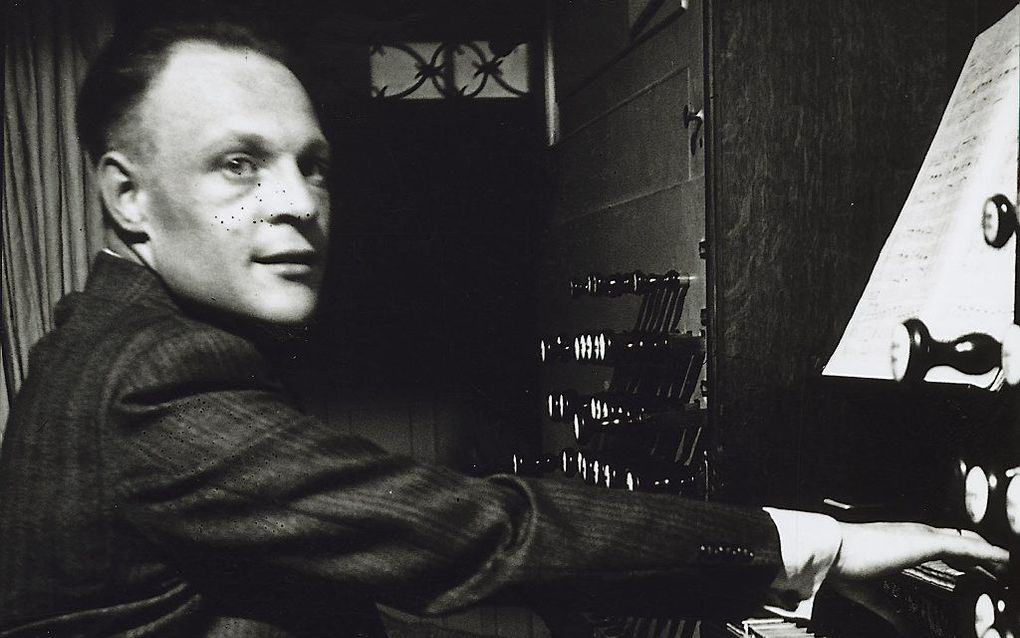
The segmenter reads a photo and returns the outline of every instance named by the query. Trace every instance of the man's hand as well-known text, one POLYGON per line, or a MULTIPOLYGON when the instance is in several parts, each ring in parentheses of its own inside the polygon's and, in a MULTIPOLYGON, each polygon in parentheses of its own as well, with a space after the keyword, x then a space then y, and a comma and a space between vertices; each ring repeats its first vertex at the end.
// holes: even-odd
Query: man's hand
POLYGON ((941 559, 950 564, 983 567, 994 573, 1005 571, 1010 552, 990 544, 973 532, 937 528, 917 523, 870 523, 860 524, 840 523, 842 534, 842 545, 827 579, 831 584, 848 583, 893 572, 931 560, 941 559))

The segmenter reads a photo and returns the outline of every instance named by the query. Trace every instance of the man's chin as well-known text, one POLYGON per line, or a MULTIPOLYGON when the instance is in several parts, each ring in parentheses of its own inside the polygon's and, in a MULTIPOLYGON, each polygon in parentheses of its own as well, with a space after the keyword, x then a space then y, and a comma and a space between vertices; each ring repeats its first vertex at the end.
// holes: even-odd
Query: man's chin
POLYGON ((297 303, 283 304, 276 306, 260 308, 247 315, 259 323, 290 328, 298 328, 306 326, 311 323, 315 313, 315 303, 297 303))
POLYGON ((317 305, 317 295, 310 290, 289 290, 276 294, 267 294, 263 292, 238 300, 232 304, 212 304, 217 307, 209 308, 212 312, 232 317, 231 321, 267 327, 294 328, 302 328, 309 325, 314 318, 317 305))

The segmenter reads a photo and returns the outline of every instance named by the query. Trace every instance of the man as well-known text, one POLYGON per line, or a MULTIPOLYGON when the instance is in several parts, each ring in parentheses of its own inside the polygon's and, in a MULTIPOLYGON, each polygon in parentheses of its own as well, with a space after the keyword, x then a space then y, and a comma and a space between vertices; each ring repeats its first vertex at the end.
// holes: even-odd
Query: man
POLYGON ((1001 569, 1007 553, 976 538, 911 524, 841 525, 824 516, 773 510, 769 512, 501 476, 480 480, 395 457, 298 412, 280 386, 257 337, 265 326, 302 324, 314 312, 324 263, 330 216, 328 146, 308 96, 281 49, 236 26, 172 26, 118 37, 96 63, 80 95, 79 129, 94 163, 110 230, 109 250, 98 257, 87 289, 60 302, 57 328, 33 350, 31 371, 13 410, 0 460, 0 630, 10 636, 64 635, 205 636, 381 635, 373 604, 377 602, 420 613, 439 614, 489 599, 620 612, 713 615, 769 602, 792 608, 814 594, 823 579, 845 583, 936 557, 959 558, 1001 569))

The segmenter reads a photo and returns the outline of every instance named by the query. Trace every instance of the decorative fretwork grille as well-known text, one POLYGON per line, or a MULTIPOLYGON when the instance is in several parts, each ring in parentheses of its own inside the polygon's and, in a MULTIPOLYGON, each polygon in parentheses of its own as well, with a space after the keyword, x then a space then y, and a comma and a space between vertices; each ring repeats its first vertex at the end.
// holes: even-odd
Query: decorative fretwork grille
POLYGON ((463 42, 414 42, 372 45, 369 52, 373 97, 387 99, 509 98, 523 97, 530 92, 528 44, 519 44, 510 48, 501 48, 484 41, 463 42))

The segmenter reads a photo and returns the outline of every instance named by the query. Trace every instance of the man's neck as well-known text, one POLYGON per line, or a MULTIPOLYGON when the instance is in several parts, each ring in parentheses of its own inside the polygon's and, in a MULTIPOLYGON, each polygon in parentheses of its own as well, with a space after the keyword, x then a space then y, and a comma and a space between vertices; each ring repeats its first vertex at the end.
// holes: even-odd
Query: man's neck
POLYGON ((141 259, 131 247, 119 237, 115 231, 111 229, 107 229, 104 236, 105 242, 105 246, 104 251, 115 256, 137 263, 141 265, 145 265, 141 259))

